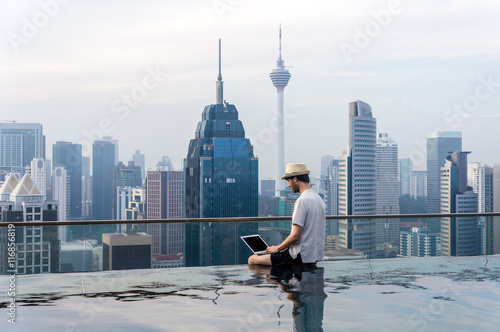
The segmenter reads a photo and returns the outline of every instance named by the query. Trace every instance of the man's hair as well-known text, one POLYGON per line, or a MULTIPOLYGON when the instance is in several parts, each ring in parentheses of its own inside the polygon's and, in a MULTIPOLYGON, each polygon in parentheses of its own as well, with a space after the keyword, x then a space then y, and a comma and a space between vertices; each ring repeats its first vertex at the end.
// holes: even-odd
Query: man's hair
POLYGON ((296 177, 298 181, 304 182, 306 183, 310 183, 309 175, 308 174, 305 174, 301 175, 293 176, 296 177))

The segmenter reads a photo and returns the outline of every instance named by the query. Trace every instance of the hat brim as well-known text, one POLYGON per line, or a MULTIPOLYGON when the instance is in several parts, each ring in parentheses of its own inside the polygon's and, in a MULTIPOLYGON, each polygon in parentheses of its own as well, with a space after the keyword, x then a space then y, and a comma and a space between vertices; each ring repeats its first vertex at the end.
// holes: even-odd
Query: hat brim
POLYGON ((307 175, 311 172, 309 171, 303 171, 299 172, 295 172, 287 174, 286 174, 281 178, 282 180, 286 180, 293 177, 301 175, 307 175))

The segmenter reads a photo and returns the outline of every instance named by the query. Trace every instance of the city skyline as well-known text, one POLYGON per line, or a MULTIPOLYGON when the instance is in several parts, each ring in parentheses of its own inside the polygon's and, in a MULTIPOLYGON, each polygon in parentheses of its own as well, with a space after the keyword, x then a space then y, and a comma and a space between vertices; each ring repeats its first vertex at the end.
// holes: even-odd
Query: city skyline
POLYGON ((226 97, 231 104, 238 105, 239 113, 260 160, 259 173, 262 179, 275 177, 276 133, 272 132, 276 103, 276 94, 269 79, 269 72, 275 65, 278 42, 275 33, 281 21, 285 33, 283 37, 283 52, 294 78, 287 87, 285 127, 285 162, 304 161, 315 176, 320 174, 321 155, 331 155, 338 159, 347 143, 347 104, 360 98, 370 104, 377 115, 379 131, 388 133, 399 144, 400 158, 412 157, 415 170, 425 170, 425 143, 427 133, 435 131, 463 131, 463 150, 472 151, 469 160, 491 165, 499 162, 500 147, 493 146, 499 114, 495 107, 500 104, 499 77, 494 71, 500 47, 489 40, 498 25, 495 15, 500 5, 495 3, 451 2, 435 4, 430 2, 406 3, 376 1, 369 4, 311 2, 305 9, 299 2, 252 2, 198 1, 188 4, 151 1, 144 3, 122 2, 117 16, 116 5, 93 2, 62 4, 54 0, 57 6, 48 8, 32 2, 3 2, 5 10, 0 13, 0 29, 4 36, 0 53, 1 120, 43 124, 47 148, 59 140, 82 144, 85 156, 90 156, 92 143, 85 134, 99 132, 120 141, 120 161, 128 162, 137 149, 146 154, 148 169, 165 155, 170 156, 176 169, 181 169, 186 147, 196 128, 200 108, 213 101, 213 69, 217 62, 215 41, 221 37, 224 41, 226 97), (123 96, 136 93, 136 99, 127 101, 123 96), (299 126, 306 129, 298 133, 299 126))

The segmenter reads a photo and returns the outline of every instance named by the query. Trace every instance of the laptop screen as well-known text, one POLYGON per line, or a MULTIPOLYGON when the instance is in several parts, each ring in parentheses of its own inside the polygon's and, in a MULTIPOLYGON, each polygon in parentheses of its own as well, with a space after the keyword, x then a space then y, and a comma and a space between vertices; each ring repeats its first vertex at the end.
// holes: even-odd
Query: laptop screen
POLYGON ((260 236, 256 235, 254 236, 246 236, 241 238, 252 248, 252 250, 255 252, 265 251, 268 246, 267 245, 262 239, 260 236))

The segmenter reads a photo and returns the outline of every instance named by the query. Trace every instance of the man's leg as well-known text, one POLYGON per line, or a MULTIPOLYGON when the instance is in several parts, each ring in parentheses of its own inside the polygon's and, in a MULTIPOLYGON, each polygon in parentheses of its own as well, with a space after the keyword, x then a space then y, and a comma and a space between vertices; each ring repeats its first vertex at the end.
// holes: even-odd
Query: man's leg
POLYGON ((248 260, 248 264, 250 265, 254 265, 254 264, 270 266, 272 265, 271 258, 271 254, 267 254, 259 255, 255 254, 251 256, 250 256, 248 260))

